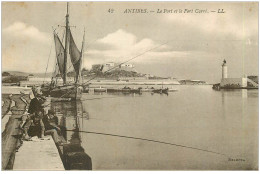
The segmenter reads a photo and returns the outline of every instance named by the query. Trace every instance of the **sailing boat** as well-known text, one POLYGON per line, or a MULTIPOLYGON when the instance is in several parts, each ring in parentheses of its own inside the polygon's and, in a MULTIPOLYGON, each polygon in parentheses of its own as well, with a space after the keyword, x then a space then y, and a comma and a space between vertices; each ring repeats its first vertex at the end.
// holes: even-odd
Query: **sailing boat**
POLYGON ((84 32, 82 46, 81 51, 78 49, 74 41, 69 24, 69 5, 67 1, 66 27, 65 25, 65 46, 63 46, 63 44, 55 30, 53 31, 56 54, 56 63, 54 72, 52 78, 51 84, 46 86, 47 85, 42 85, 42 93, 48 96, 60 98, 69 98, 73 100, 80 99, 83 91, 82 84, 80 84, 81 75, 81 71, 83 51, 84 46, 85 30, 84 32), (68 57, 70 57, 71 62, 73 66, 75 76, 74 77, 74 83, 68 83, 67 79, 68 61, 68 57), (58 72, 63 81, 63 85, 59 86, 57 82, 57 78, 58 72))

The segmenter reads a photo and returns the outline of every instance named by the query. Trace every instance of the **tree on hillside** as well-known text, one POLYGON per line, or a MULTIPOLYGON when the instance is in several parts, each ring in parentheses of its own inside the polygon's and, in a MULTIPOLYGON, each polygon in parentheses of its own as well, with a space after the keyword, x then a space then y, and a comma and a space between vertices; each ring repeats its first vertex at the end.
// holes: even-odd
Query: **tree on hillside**
POLYGON ((10 76, 4 79, 2 79, 2 82, 5 83, 17 83, 21 81, 25 81, 28 80, 27 77, 23 76, 10 76))
POLYGON ((2 76, 10 76, 10 73, 6 72, 4 72, 3 71, 2 76))
POLYGON ((102 65, 100 64, 94 64, 96 65, 92 65, 92 67, 91 71, 95 73, 100 72, 102 65))

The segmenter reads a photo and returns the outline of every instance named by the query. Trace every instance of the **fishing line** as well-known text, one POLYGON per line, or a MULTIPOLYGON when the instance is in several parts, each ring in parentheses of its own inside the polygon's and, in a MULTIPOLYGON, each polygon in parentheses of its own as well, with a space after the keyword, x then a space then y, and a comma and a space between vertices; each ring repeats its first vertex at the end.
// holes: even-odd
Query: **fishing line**
POLYGON ((88 131, 82 131, 68 130, 64 130, 67 131, 72 131, 82 133, 80 132, 85 133, 101 135, 111 136, 123 138, 133 139, 146 141, 158 143, 163 144, 169 145, 176 146, 180 147, 185 148, 201 151, 209 153, 211 153, 224 156, 228 157, 228 155, 221 153, 217 152, 204 149, 194 147, 190 146, 188 146, 172 143, 161 141, 149 139, 136 137, 128 136, 113 134, 104 133, 88 131))
MULTIPOLYGON (((81 101, 94 100, 98 99, 111 98, 119 98, 117 97, 99 97, 101 98, 96 98, 84 99, 78 100, 81 101)), ((50 101, 53 102, 62 102, 60 101, 50 101)), ((61 101, 64 102, 72 102, 70 101, 61 101)))
POLYGON ((102 97, 98 98, 93 98, 81 100, 80 101, 95 100, 98 99, 111 98, 119 98, 117 97, 102 97))
MULTIPOLYGON (((78 101, 82 101, 93 100, 101 99, 110 98, 119 98, 117 97, 101 97, 100 98, 96 98, 86 99, 82 100, 82 99, 78 101)), ((72 102, 70 101, 52 101, 48 104, 43 106, 46 107, 52 104, 53 103, 64 102, 62 103, 67 102, 72 102)))
POLYGON ((79 118, 83 118, 87 120, 91 120, 91 119, 105 121, 110 121, 108 120, 101 119, 95 118, 91 118, 78 116, 62 116, 60 117, 71 118, 76 118, 74 117, 79 118))

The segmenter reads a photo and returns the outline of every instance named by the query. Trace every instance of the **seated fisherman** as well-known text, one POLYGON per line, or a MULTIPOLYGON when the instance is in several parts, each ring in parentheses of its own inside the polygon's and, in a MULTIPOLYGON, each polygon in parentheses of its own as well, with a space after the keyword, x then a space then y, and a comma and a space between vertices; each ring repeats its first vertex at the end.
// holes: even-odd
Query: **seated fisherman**
POLYGON ((43 117, 43 122, 45 126, 45 129, 48 130, 55 129, 59 131, 60 131, 60 128, 58 126, 58 117, 56 116, 55 115, 53 110, 48 110, 48 114, 43 117))
MULTIPOLYGON (((24 132, 24 139, 26 140, 30 140, 30 138, 28 134, 29 128, 31 134, 34 135, 36 134, 39 137, 43 137, 44 135, 44 125, 42 121, 43 113, 44 111, 43 106, 44 100, 41 96, 42 93, 41 92, 39 88, 38 89, 32 88, 35 98, 32 99, 30 103, 28 111, 29 115, 28 114, 25 118, 26 120, 24 124, 23 122, 21 126, 23 128, 24 132), (30 129, 31 126, 35 126, 33 127, 30 129)), ((24 119, 23 118, 23 120, 24 123, 24 119)))
POLYGON ((38 88, 36 89, 35 89, 33 93, 34 93, 35 97, 35 98, 32 99, 29 106, 28 113, 33 114, 37 111, 42 110, 43 112, 43 104, 45 99, 42 97, 42 93, 40 89, 38 88))
POLYGON ((35 113, 30 115, 30 117, 26 122, 24 126, 24 139, 26 140, 30 140, 30 137, 35 136, 39 136, 37 137, 42 138, 44 137, 44 133, 45 129, 42 119, 43 119, 43 112, 40 110, 36 112, 35 113))
POLYGON ((62 142, 59 137, 60 131, 60 129, 58 125, 58 117, 56 116, 55 115, 53 110, 48 110, 48 114, 44 116, 43 121, 45 128, 45 135, 52 135, 53 139, 56 142, 54 143, 59 143, 61 144, 62 142))

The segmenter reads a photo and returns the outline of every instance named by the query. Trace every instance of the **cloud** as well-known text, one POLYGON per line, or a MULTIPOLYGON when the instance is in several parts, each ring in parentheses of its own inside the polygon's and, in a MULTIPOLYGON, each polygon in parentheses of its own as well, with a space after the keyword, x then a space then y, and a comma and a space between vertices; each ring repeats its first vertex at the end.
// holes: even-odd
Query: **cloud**
POLYGON ((185 56, 187 54, 184 52, 177 52, 171 51, 169 45, 164 45, 160 46, 161 43, 157 43, 149 38, 138 39, 134 34, 125 31, 120 29, 112 33, 110 33, 104 37, 97 40, 96 44, 94 49, 90 49, 85 52, 86 62, 84 66, 90 68, 92 64, 109 62, 107 61, 123 62, 130 59, 135 56, 140 55, 140 57, 131 62, 139 62, 146 61, 144 62, 155 61, 160 61, 161 58, 169 58, 175 55, 181 56, 185 56), (150 50, 154 48, 157 49, 150 50))
MULTIPOLYGON (((46 33, 42 32, 34 26, 21 22, 14 22, 14 23, 3 29, 2 42, 2 68, 5 70, 16 70, 28 72, 44 72, 46 67, 49 52, 52 43, 51 40, 51 36, 46 33)), ((51 59, 50 62, 54 62, 51 59)), ((55 52, 53 50, 52 54, 55 52)))
POLYGON ((120 29, 115 32, 109 34, 103 38, 98 40, 97 42, 99 42, 105 44, 111 45, 118 49, 124 48, 128 48, 135 44, 137 40, 136 36, 130 33, 128 33, 121 29, 120 29))
POLYGON ((42 32, 40 31, 35 27, 22 22, 14 22, 13 24, 2 30, 4 35, 18 37, 22 39, 28 39, 38 41, 44 43, 48 43, 50 42, 50 38, 47 33, 42 32))

